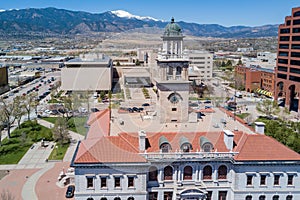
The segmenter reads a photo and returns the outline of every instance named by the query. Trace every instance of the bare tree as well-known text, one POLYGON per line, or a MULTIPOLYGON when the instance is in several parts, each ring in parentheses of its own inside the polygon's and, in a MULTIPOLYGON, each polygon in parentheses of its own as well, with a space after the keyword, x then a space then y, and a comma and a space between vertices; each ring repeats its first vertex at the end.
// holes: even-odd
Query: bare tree
POLYGON ((264 100, 263 101, 258 103, 256 107, 256 110, 261 113, 264 114, 269 117, 273 115, 275 115, 279 112, 279 108, 276 102, 274 101, 272 101, 268 99, 264 100))
POLYGON ((32 93, 28 95, 22 97, 21 105, 23 106, 27 113, 28 122, 30 119, 30 114, 32 110, 35 106, 37 95, 37 93, 32 93))
POLYGON ((54 126, 52 130, 53 136, 55 140, 61 144, 64 144, 69 143, 70 139, 70 137, 69 132, 67 128, 68 128, 66 119, 64 118, 59 117, 56 121, 54 126))
POLYGON ((6 101, 2 98, 0 98, 0 107, 1 115, 3 115, 4 116, 0 118, 2 120, 2 124, 6 126, 7 128, 7 133, 9 139, 10 137, 10 130, 13 123, 15 122, 16 118, 16 108, 20 106, 18 104, 15 100, 12 102, 8 102, 6 101))
MULTIPOLYGON (((15 107, 15 112, 14 112, 16 120, 18 124, 18 128, 20 128, 21 120, 22 118, 26 113, 25 105, 22 103, 22 99, 21 98, 23 97, 18 96, 14 99, 15 103, 15 104, 20 105, 15 107)), ((29 115, 28 116, 29 118, 29 115)))

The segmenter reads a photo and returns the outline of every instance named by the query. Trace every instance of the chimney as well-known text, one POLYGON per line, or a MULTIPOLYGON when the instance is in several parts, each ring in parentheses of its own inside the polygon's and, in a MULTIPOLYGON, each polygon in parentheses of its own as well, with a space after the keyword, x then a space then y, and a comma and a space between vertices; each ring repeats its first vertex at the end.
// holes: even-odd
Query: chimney
POLYGON ((228 130, 223 130, 224 132, 224 142, 228 150, 231 151, 233 150, 233 146, 234 140, 233 142, 234 137, 234 133, 232 131, 228 130))
POLYGON ((146 132, 143 130, 141 130, 137 133, 139 133, 139 150, 143 152, 146 150, 146 132))
POLYGON ((264 135, 265 123, 261 122, 255 122, 255 132, 260 134, 264 135))

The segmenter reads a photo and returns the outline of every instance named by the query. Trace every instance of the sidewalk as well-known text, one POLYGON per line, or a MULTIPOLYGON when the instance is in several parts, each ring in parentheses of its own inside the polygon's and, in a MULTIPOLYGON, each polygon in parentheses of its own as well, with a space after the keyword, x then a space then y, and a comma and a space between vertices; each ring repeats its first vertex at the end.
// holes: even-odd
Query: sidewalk
MULTIPOLYGON (((50 154, 53 148, 51 148, 54 143, 50 142, 47 147, 41 147, 39 143, 34 144, 34 147, 29 149, 27 152, 19 162, 18 164, 14 165, 0 165, 0 170, 8 170, 8 174, 4 178, 0 180, 0 187, 8 191, 12 194, 15 199, 26 199, 35 200, 42 199, 46 200, 55 199, 64 199, 65 188, 61 188, 56 185, 56 182, 60 172, 64 170, 67 170, 70 165, 70 160, 71 162, 78 141, 79 141, 85 138, 81 135, 72 131, 69 131, 71 137, 73 141, 68 149, 62 162, 45 162, 46 159, 50 154)), ((53 124, 41 119, 37 119, 38 123, 46 127, 51 128, 54 126, 53 124)))

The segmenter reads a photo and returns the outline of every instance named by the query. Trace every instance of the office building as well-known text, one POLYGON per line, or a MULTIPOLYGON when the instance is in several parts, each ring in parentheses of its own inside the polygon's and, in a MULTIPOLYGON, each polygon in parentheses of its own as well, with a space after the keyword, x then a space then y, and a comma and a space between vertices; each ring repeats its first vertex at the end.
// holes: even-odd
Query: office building
POLYGON ((292 8, 292 15, 286 17, 284 24, 279 25, 278 34, 278 43, 277 64, 275 72, 276 76, 276 87, 275 98, 276 100, 280 99, 284 101, 285 106, 291 110, 298 112, 300 108, 299 104, 300 86, 300 7, 292 8))

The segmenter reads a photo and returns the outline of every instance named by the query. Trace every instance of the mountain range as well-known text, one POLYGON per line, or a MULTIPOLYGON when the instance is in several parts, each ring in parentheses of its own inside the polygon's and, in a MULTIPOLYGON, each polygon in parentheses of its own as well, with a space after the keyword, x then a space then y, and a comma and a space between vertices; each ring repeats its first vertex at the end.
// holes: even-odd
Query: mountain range
MULTIPOLYGON (((57 34, 61 35, 88 34, 103 32, 122 32, 136 29, 152 27, 163 29, 167 24, 167 22, 150 17, 144 17, 133 15, 125 11, 120 10, 116 11, 111 11, 95 14, 79 11, 72 11, 63 9, 51 8, 32 8, 16 10, 11 10, 5 11, 1 10, 0 15, 0 36, 7 35, 14 35, 18 34, 22 35, 31 34, 57 34)), ((201 24, 179 21, 178 23, 182 28, 185 35, 189 35, 207 37, 234 38, 270 37, 277 36, 278 25, 267 25, 254 27, 246 26, 235 26, 227 27, 216 24, 201 24)))

